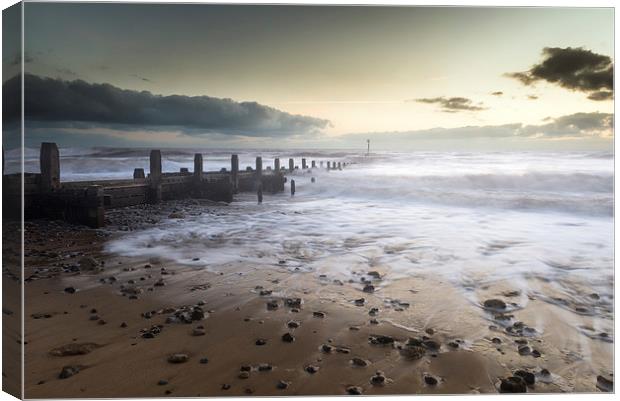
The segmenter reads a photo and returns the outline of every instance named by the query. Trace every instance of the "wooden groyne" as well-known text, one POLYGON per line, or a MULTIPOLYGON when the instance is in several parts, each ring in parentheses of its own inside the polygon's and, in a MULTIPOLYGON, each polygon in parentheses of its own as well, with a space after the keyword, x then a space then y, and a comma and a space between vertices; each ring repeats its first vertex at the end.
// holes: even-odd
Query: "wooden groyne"
MULTIPOLYGON (((219 171, 203 171, 203 155, 197 152, 194 157, 194 169, 191 173, 188 168, 181 168, 179 172, 162 172, 162 155, 160 150, 151 150, 150 155, 150 173, 146 176, 143 168, 135 168, 132 179, 62 182, 60 174, 60 153, 56 143, 42 143, 40 150, 40 173, 23 173, 23 201, 25 218, 49 218, 60 219, 97 228, 105 225, 105 210, 149 203, 154 204, 167 200, 190 198, 196 198, 227 202, 233 202, 235 193, 244 192, 256 192, 259 203, 263 201, 263 194, 283 192, 287 180, 285 175, 299 169, 294 163, 294 159, 290 157, 288 169, 280 165, 280 158, 275 158, 273 167, 263 168, 262 156, 256 157, 255 168, 249 167, 240 171, 238 155, 232 154, 230 170, 224 168, 219 171)), ((3 197, 5 216, 18 218, 22 200, 22 174, 3 174, 3 197)), ((347 163, 333 162, 327 162, 327 169, 341 169, 347 163)), ((316 168, 316 163, 313 159, 310 169, 304 157, 301 162, 303 170, 311 170, 316 168)), ((295 183, 291 181, 291 194, 295 194, 295 183)))

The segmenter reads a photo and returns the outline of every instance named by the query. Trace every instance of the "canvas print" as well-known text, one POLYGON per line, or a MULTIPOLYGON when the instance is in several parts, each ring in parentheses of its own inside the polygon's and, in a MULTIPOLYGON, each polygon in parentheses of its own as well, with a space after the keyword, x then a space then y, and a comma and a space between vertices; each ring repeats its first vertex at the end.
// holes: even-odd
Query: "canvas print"
POLYGON ((26 1, 3 10, 3 270, 3 390, 19 398, 83 398, 550 393, 614 392, 614 164, 613 141, 614 8, 576 7, 466 7, 121 3, 26 1))

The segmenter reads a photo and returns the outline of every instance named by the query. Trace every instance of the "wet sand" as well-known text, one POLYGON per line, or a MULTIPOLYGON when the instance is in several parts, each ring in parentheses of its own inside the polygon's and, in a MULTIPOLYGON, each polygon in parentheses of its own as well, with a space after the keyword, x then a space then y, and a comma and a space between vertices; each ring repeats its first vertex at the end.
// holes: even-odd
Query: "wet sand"
MULTIPOLYGON (((466 300, 455 288, 430 273, 389 281, 380 265, 356 273, 358 279, 342 282, 315 272, 290 272, 286 260, 266 260, 260 264, 226 264, 213 271, 178 265, 166 260, 121 257, 103 251, 104 242, 116 234, 46 222, 32 222, 26 227, 25 388, 27 398, 198 396, 251 395, 434 394, 491 393, 510 390, 525 390, 529 392, 597 392, 605 389, 612 377, 612 333, 601 333, 588 325, 588 313, 578 314, 567 305, 565 320, 557 318, 557 305, 530 294, 515 293, 509 283, 476 289, 479 300, 501 300, 479 305, 466 300), (565 335, 574 318, 583 320, 584 332, 565 335), (548 320, 544 334, 533 329, 540 319, 548 320), (520 307, 520 297, 528 297, 527 308, 520 307)), ((610 310, 611 304, 589 295, 590 309, 610 310)))

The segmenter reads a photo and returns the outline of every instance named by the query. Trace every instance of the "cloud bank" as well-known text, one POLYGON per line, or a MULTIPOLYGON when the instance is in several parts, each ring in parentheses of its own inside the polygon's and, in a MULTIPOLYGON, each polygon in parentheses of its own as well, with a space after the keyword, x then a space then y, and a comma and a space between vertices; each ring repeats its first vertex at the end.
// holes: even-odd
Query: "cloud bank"
POLYGON ((365 139, 370 139, 371 143, 383 146, 410 146, 414 148, 419 145, 430 145, 434 148, 459 148, 458 144, 468 145, 474 143, 486 145, 490 148, 498 144, 498 140, 502 140, 504 148, 508 148, 512 145, 537 144, 536 147, 544 143, 557 145, 562 140, 582 141, 587 140, 611 144, 613 135, 613 114, 595 112, 593 113, 577 113, 553 118, 549 117, 540 125, 525 125, 521 123, 517 123, 498 125, 470 126, 451 128, 435 128, 423 130, 388 132, 353 133, 340 137, 344 143, 365 143, 365 139))
MULTIPOLYGON (((33 122, 40 126, 47 124, 54 127, 73 126, 114 127, 121 130, 143 129, 147 127, 158 129, 167 129, 176 128, 191 136, 199 136, 211 133, 252 137, 285 137, 319 132, 331 123, 327 120, 306 116, 290 114, 255 102, 237 102, 230 99, 223 99, 206 96, 156 95, 146 91, 125 90, 109 84, 93 84, 80 80, 68 81, 25 74, 25 118, 27 122, 33 122)), ((3 84, 3 102, 13 103, 19 98, 20 88, 20 77, 16 76, 3 84)), ((6 105, 5 123, 19 118, 19 105, 6 105)))
POLYGON ((516 79, 525 85, 531 85, 539 81, 544 81, 558 85, 564 88, 587 93, 591 93, 588 98, 592 100, 610 100, 613 96, 613 62, 609 56, 598 54, 580 47, 576 48, 569 47, 565 48, 547 47, 543 49, 543 60, 539 63, 532 66, 528 71, 511 73, 505 75, 516 79))

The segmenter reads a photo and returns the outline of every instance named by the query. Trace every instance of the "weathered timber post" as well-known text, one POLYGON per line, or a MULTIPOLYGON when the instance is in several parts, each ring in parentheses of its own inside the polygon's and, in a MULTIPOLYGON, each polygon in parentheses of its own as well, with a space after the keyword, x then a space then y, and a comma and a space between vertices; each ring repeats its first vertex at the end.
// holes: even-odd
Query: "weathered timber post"
POLYGON ((254 184, 257 189, 260 184, 262 184, 262 173, 263 169, 262 164, 262 157, 258 156, 260 157, 256 157, 256 164, 255 166, 256 170, 254 178, 255 180, 255 184, 254 184))
POLYGON ((337 166, 338 164, 338 170, 342 170, 341 163, 342 162, 338 162, 337 166))
POLYGON ((41 176, 40 187, 42 191, 52 191, 60 188, 60 170, 59 151, 57 145, 54 143, 49 143, 45 142, 41 144, 40 153, 40 164, 41 176))
POLYGON ((190 173, 189 172, 188 168, 184 167, 182 167, 180 168, 180 172, 182 175, 186 175, 190 173))
POLYGON ((315 183, 316 179, 315 181, 315 177, 311 177, 311 182, 314 183, 315 183))
POLYGON ((330 161, 327 161, 327 170, 330 170, 330 161))
POLYGON ((291 195, 292 197, 295 193, 295 180, 291 180, 290 186, 291 188, 291 195))
POLYGON ((149 202, 152 203, 157 203, 161 201, 162 197, 161 183, 162 173, 161 153, 160 150, 151 150, 150 155, 150 172, 149 177, 150 181, 149 202))
POLYGON ((320 161, 320 168, 323 168, 324 166, 324 162, 322 161, 320 161))
POLYGON ((257 189, 257 193, 258 203, 261 204, 263 200, 263 187, 262 182, 258 182, 257 189))
POLYGON ((84 212, 82 224, 83 223, 93 228, 103 227, 105 223, 104 213, 104 190, 102 186, 96 185, 86 187, 86 196, 83 214, 84 212))
POLYGON ((275 158, 274 161, 274 169, 276 173, 279 173, 280 169, 280 160, 279 158, 275 158))
POLYGON ((234 154, 231 157, 231 181, 233 190, 233 194, 238 192, 238 182, 239 162, 238 155, 234 154))
POLYGON ((291 158, 289 158, 289 170, 292 172, 294 169, 294 160, 291 158))
POLYGON ((260 180, 262 176, 263 167, 262 166, 262 157, 258 156, 260 157, 256 157, 256 176, 257 180, 260 180))
POLYGON ((305 158, 302 158, 302 170, 303 170, 307 169, 307 165, 306 160, 305 158))
POLYGON ((194 157, 194 170, 193 172, 194 178, 196 182, 200 182, 202 177, 203 171, 203 158, 202 154, 197 153, 194 157))
POLYGON ((145 173, 143 168, 136 168, 134 169, 133 178, 136 179, 144 179, 145 177, 145 173))
POLYGON ((192 182, 190 185, 190 192, 194 194, 194 195, 198 197, 202 197, 203 193, 202 188, 203 164, 203 155, 197 152, 194 156, 194 166, 192 178, 192 182))
POLYGON ((313 169, 316 168, 316 161, 312 160, 311 164, 311 168, 313 169))

